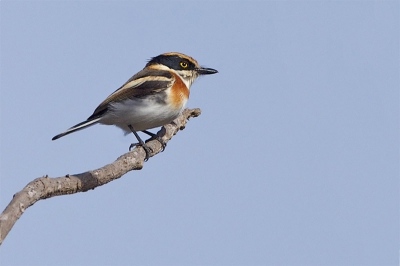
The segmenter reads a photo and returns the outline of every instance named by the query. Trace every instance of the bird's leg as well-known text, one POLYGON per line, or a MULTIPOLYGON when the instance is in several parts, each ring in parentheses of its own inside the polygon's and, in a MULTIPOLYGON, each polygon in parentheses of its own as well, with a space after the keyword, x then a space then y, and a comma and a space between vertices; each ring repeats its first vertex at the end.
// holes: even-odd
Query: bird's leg
POLYGON ((159 141, 162 146, 162 148, 161 152, 164 151, 167 145, 163 140, 163 139, 156 134, 153 133, 146 130, 143 130, 142 132, 152 137, 144 142, 146 142, 146 143, 152 140, 156 140, 159 141))
POLYGON ((139 136, 136 131, 135 131, 131 125, 128 125, 129 129, 130 129, 137 139, 139 143, 132 143, 129 148, 129 150, 136 146, 142 146, 146 153, 145 161, 147 161, 149 158, 150 154, 152 151, 152 149, 147 146, 139 136))

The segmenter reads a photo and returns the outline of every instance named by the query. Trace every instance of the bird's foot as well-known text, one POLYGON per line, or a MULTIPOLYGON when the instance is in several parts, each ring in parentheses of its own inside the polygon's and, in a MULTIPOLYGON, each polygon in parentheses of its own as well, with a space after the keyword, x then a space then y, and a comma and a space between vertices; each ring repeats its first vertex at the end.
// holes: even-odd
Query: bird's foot
POLYGON ((161 151, 162 153, 165 149, 167 145, 166 141, 165 143, 164 141, 161 137, 156 134, 153 133, 146 130, 143 130, 145 131, 141 131, 144 133, 152 137, 148 139, 144 142, 146 143, 150 142, 148 141, 156 140, 162 145, 162 149, 161 151))
POLYGON ((145 144, 144 143, 140 144, 142 143, 132 143, 129 147, 129 151, 131 151, 133 147, 134 148, 138 146, 142 147, 144 150, 146 154, 146 156, 144 160, 144 161, 148 161, 149 158, 151 153, 153 152, 153 150, 145 144))
POLYGON ((164 142, 162 138, 156 135, 155 137, 152 137, 146 140, 145 143, 148 143, 149 141, 156 140, 161 144, 162 148, 161 152, 163 152, 165 149, 167 145, 168 144, 164 142))

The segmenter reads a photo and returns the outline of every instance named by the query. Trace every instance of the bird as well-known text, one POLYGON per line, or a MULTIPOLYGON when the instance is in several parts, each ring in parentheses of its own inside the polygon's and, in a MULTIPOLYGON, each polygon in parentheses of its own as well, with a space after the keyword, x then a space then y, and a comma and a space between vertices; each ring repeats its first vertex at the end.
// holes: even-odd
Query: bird
POLYGON ((175 52, 167 52, 151 58, 147 63, 143 69, 129 79, 119 88, 111 94, 102 102, 98 106, 90 116, 84 121, 75 125, 64 132, 53 137, 52 141, 72 133, 97 124, 110 125, 114 125, 122 129, 126 134, 133 133, 138 142, 130 145, 129 150, 137 146, 142 146, 146 154, 145 161, 147 161, 152 151, 139 136, 137 132, 142 132, 152 137, 145 142, 156 138, 162 145, 162 151, 165 149, 166 145, 159 136, 147 130, 160 127, 172 121, 180 115, 187 103, 190 92, 190 88, 194 81, 200 76, 218 73, 218 71, 211 68, 201 67, 196 60, 191 57, 181 53, 175 52))

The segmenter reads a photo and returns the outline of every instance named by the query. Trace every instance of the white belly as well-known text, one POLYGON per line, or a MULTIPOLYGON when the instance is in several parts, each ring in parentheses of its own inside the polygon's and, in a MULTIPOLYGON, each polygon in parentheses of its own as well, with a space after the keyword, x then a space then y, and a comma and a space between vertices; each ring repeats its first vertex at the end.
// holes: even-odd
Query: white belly
POLYGON ((140 131, 162 126, 169 123, 176 118, 177 118, 184 108, 186 102, 179 108, 172 107, 172 105, 164 102, 158 102, 153 99, 145 98, 147 99, 134 98, 136 99, 128 99, 118 103, 111 103, 108 111, 98 123, 109 125, 115 125, 121 128, 126 132, 131 132, 127 125, 131 125, 136 131, 140 131))

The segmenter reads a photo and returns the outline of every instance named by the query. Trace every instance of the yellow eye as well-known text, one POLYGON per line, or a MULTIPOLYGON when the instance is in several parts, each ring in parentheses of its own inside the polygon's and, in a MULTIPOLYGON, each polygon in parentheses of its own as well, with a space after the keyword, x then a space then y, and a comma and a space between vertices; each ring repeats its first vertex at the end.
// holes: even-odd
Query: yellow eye
POLYGON ((188 63, 184 61, 182 61, 181 63, 180 61, 180 66, 185 69, 186 68, 188 67, 188 63))

